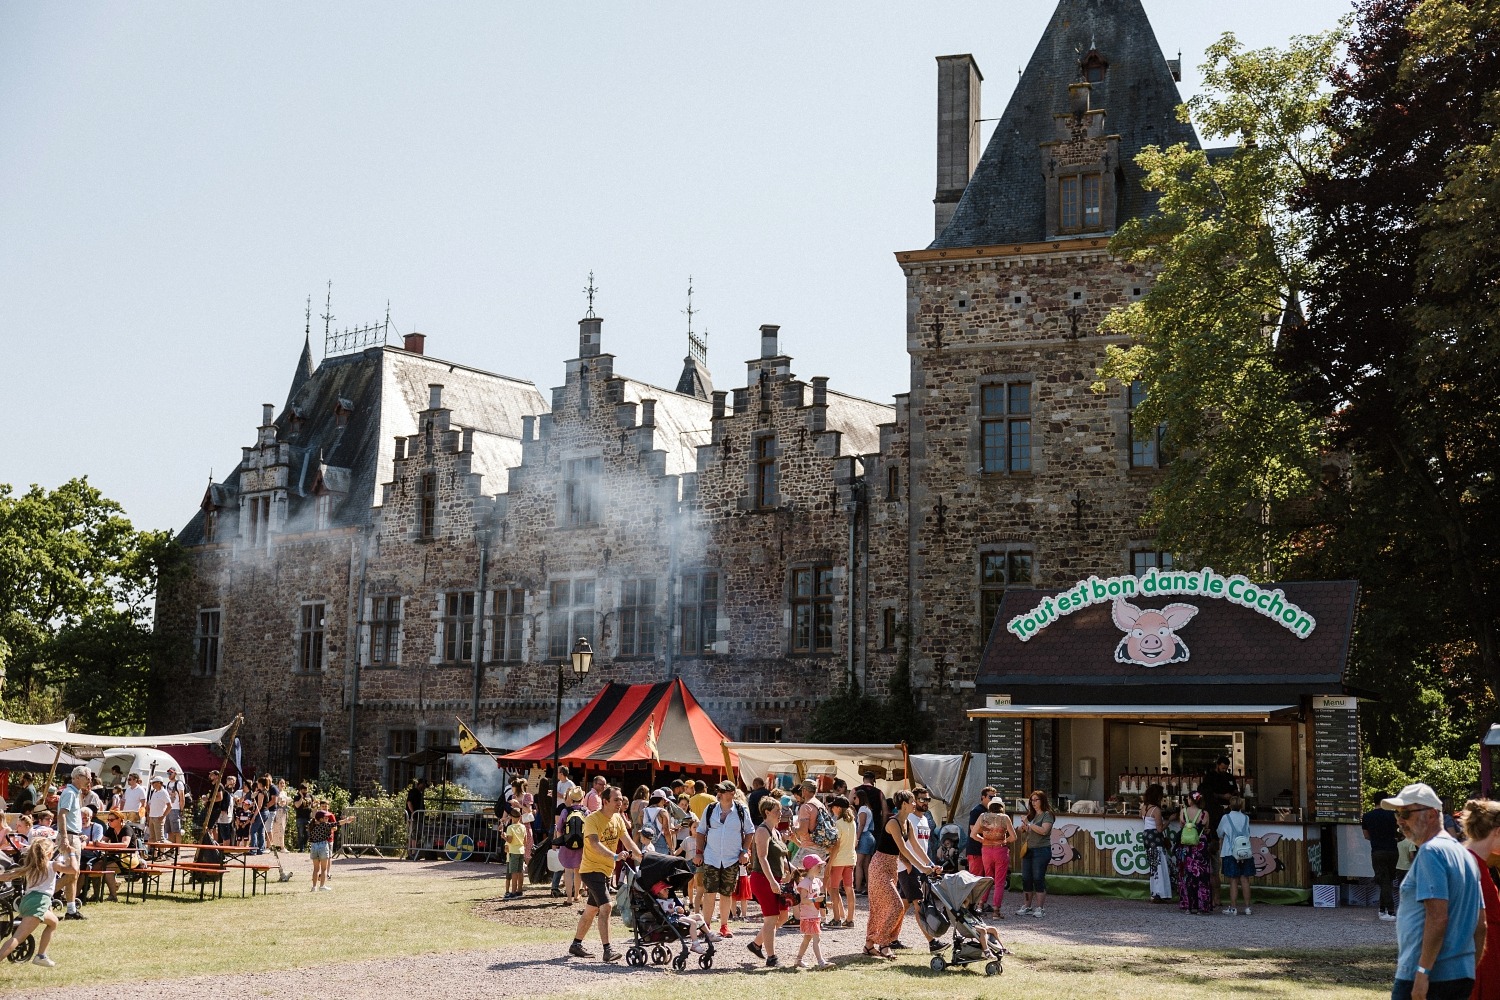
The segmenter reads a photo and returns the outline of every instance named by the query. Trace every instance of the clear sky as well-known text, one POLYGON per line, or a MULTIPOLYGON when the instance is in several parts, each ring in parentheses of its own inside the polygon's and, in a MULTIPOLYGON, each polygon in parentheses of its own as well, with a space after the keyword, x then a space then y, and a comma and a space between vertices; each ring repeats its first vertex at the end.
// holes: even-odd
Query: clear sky
MULTIPOLYGON (((314 359, 321 355, 323 302, 331 279, 335 328, 391 320, 396 331, 427 333, 427 354, 555 386, 575 351, 587 272, 595 271, 605 346, 622 374, 673 387, 686 349, 684 308, 689 274, 717 388, 742 384, 763 323, 778 323, 798 376, 829 375, 832 388, 884 401, 907 388, 903 279, 892 255, 930 242, 935 174, 935 55, 972 52, 984 74, 984 116, 998 116, 1054 5, 1052 0, 900 3, 475 3, 37 4, 0 0, 0 483, 54 485, 84 473, 144 527, 179 528, 195 510, 210 472, 223 479, 254 436, 262 402, 282 403, 303 340, 305 297, 313 295, 314 359)), ((1184 96, 1195 92, 1203 49, 1224 30, 1255 47, 1334 27, 1348 0, 1145 0, 1163 50, 1184 55, 1184 96)))

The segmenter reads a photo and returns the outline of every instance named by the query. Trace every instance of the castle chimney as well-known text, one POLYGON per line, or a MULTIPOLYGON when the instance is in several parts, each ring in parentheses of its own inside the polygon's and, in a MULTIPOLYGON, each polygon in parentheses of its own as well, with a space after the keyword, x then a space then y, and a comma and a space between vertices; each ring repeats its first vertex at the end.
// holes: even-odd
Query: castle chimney
POLYGON ((724 418, 726 414, 726 406, 727 392, 723 391, 714 391, 712 395, 712 418, 716 420, 724 418))
POLYGON ((1081 81, 1069 84, 1069 98, 1070 112, 1076 116, 1081 116, 1090 110, 1091 85, 1087 82, 1081 81))
POLYGON ((424 354, 425 336, 420 333, 414 332, 404 335, 403 347, 406 351, 419 355, 424 354))
POLYGON ((935 235, 941 235, 951 220, 961 197, 977 166, 980 153, 981 84, 982 76, 971 54, 938 57, 937 170, 935 205, 935 235))
POLYGON ((765 359, 778 357, 780 353, 778 340, 779 326, 767 324, 760 327, 761 339, 761 345, 760 358, 765 359))
POLYGON ((811 381, 813 393, 812 398, 812 406, 817 407, 827 407, 827 386, 829 379, 828 377, 813 377, 811 381))
POLYGON ((262 426, 269 426, 273 423, 274 417, 274 404, 267 403, 263 405, 263 415, 262 426))
POLYGON ((602 317, 589 316, 579 321, 580 337, 579 357, 594 357, 600 355, 601 339, 602 317))
POLYGON ((521 440, 524 442, 533 440, 534 430, 536 419, 534 415, 523 415, 521 419, 522 421, 522 429, 521 440))
POLYGON ((442 408, 442 394, 443 386, 440 384, 429 384, 429 404, 428 409, 433 410, 437 410, 442 408))
POLYGON ((641 427, 655 427, 655 407, 658 400, 652 399, 641 399, 641 427))

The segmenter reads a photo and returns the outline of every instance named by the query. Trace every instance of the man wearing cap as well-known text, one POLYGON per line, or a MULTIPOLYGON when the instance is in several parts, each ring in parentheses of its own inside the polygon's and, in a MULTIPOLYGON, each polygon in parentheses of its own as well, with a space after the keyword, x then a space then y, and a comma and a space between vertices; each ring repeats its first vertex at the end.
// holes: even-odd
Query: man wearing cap
POLYGON ((705 808, 695 830, 695 861, 700 867, 705 903, 703 910, 709 929, 713 926, 715 899, 719 901, 721 917, 719 931, 721 937, 733 937, 728 925, 741 866, 749 863, 751 847, 756 827, 748 808, 735 802, 735 784, 724 780, 716 786, 716 801, 705 808))
POLYGON ((182 815, 191 798, 186 785, 175 767, 168 767, 165 788, 171 803, 165 823, 165 832, 169 841, 173 843, 180 843, 182 835, 182 815))
POLYGON ((164 841, 166 819, 171 809, 171 798, 165 790, 165 780, 159 775, 152 774, 150 785, 150 791, 147 804, 148 843, 160 843, 164 841))
POLYGON ((1392 1000, 1468 1000, 1474 983, 1476 958, 1483 950, 1485 936, 1480 871, 1466 849, 1444 830, 1442 801, 1428 784, 1417 783, 1406 786, 1399 795, 1384 799, 1380 806, 1395 813, 1398 827, 1418 848, 1407 877, 1402 881, 1397 916, 1398 957, 1392 1000))
POLYGON ((826 813, 827 808, 817 797, 818 782, 810 777, 803 780, 795 791, 799 800, 792 838, 803 851, 815 853, 825 862, 834 845, 818 845, 813 837, 818 827, 821 814, 826 813))
POLYGON ((78 908, 77 893, 78 874, 80 870, 83 841, 83 823, 82 814, 84 793, 91 785, 91 773, 86 765, 79 765, 72 770, 70 784, 59 792, 57 811, 57 858, 63 862, 62 887, 66 905, 65 919, 85 919, 78 908))

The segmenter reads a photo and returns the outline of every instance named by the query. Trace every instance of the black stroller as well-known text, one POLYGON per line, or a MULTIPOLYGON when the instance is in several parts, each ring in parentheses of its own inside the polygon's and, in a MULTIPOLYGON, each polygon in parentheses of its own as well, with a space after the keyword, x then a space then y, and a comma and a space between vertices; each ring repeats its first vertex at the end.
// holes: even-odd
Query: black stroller
MULTIPOLYGON (((682 914, 686 912, 686 904, 679 894, 686 895, 693 875, 691 867, 685 858, 646 852, 638 869, 625 865, 625 894, 628 901, 628 925, 634 933, 634 942, 625 952, 626 965, 643 968, 649 962, 662 966, 670 960, 674 971, 684 971, 693 952, 689 940, 691 925, 682 914), (663 884, 678 913, 670 913, 663 905, 664 901, 653 893, 654 888, 663 884), (677 955, 670 954, 675 947, 677 955)), ((699 968, 708 969, 713 965, 714 946, 710 938, 698 958, 699 968)))
MULTIPOLYGON (((24 891, 24 884, 20 879, 9 877, 18 866, 8 858, 0 854, 0 917, 4 922, 4 927, 12 929, 21 922, 16 910, 24 891)), ((17 963, 27 961, 34 955, 36 944, 34 936, 27 936, 7 957, 8 962, 17 963)))

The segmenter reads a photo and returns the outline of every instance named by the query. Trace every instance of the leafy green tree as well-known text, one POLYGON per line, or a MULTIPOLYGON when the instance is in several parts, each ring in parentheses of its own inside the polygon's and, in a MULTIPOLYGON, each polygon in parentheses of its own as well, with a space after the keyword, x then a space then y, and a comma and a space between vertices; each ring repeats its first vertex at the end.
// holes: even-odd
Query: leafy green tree
POLYGON ((935 735, 935 724, 930 714, 920 709, 911 681, 909 654, 908 627, 903 623, 896 629, 901 652, 890 679, 887 698, 879 699, 863 691, 854 677, 850 677, 845 688, 817 706, 812 716, 809 738, 815 742, 842 743, 906 743, 910 749, 923 748, 935 735))
POLYGON ((141 732, 144 728, 147 683, 161 644, 152 634, 153 599, 159 577, 181 566, 181 554, 168 532, 139 531, 130 524, 119 504, 105 497, 85 479, 74 479, 50 491, 35 485, 19 496, 9 485, 0 485, 0 630, 0 648, 5 649, 5 708, 29 713, 52 705, 76 715, 79 727, 109 732, 141 732))
POLYGON ((1167 549, 1190 554, 1223 569, 1261 574, 1286 564, 1300 544, 1295 528, 1276 522, 1276 512, 1314 492, 1323 437, 1318 412, 1294 397, 1292 381, 1277 360, 1276 326, 1283 316, 1296 316, 1296 291, 1307 283, 1308 220, 1292 206, 1293 194, 1326 164, 1330 143, 1320 124, 1328 100, 1324 84, 1336 52, 1335 34, 1294 38, 1288 49, 1245 51, 1229 33, 1208 49, 1203 91, 1178 112, 1208 136, 1237 143, 1231 154, 1210 158, 1202 149, 1149 147, 1138 156, 1147 189, 1158 194, 1157 212, 1125 223, 1111 243, 1112 252, 1156 275, 1148 295, 1107 318, 1104 329, 1130 337, 1130 347, 1111 347, 1094 389, 1104 393, 1111 379, 1127 384, 1139 380, 1146 389, 1146 401, 1135 410, 1136 432, 1147 436, 1164 424, 1164 452, 1172 456, 1148 513, 1167 549))

